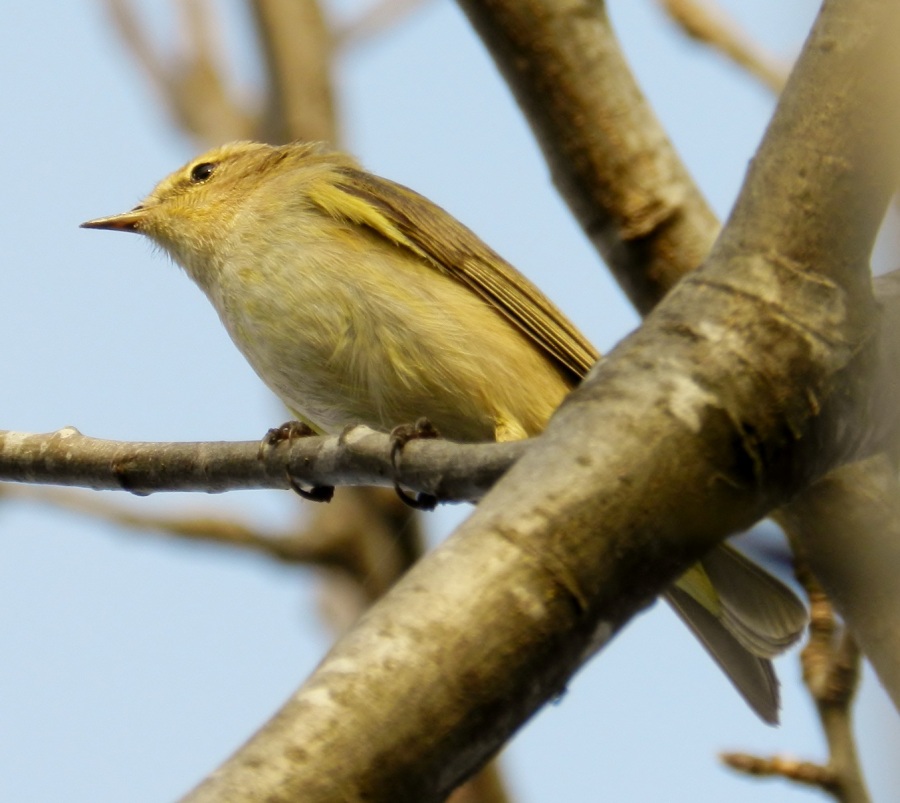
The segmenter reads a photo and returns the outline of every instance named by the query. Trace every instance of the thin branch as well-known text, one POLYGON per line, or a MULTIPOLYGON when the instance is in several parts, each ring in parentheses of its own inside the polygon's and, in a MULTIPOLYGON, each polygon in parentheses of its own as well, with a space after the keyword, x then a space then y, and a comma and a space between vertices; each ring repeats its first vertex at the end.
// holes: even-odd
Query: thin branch
POLYGON ((737 753, 724 754, 721 758, 731 769, 754 776, 779 777, 817 788, 833 797, 839 803, 869 803, 870 799, 863 777, 852 732, 852 703, 858 684, 862 657, 849 632, 839 626, 830 602, 809 569, 801 561, 796 574, 807 592, 811 607, 810 637, 801 655, 804 681, 814 700, 822 727, 827 739, 829 754, 826 765, 779 756, 764 758, 737 753))
POLYGON ((787 79, 788 68, 746 35, 744 31, 718 7, 713 7, 711 3, 698 0, 657 0, 672 19, 688 36, 720 53, 758 79, 776 94, 781 92, 787 79))
POLYGON ((244 109, 235 98, 220 66, 222 54, 212 38, 219 25, 205 0, 190 0, 180 5, 182 51, 164 54, 145 34, 130 0, 104 0, 110 18, 123 43, 147 76, 167 108, 176 125, 204 143, 218 142, 224 139, 243 139, 251 137, 254 125, 253 114, 244 109))
POLYGON ((358 425, 337 436, 300 438, 273 446, 258 442, 178 443, 129 443, 89 438, 71 426, 50 434, 27 434, 0 430, 0 481, 81 486, 98 490, 124 490, 140 496, 162 491, 199 491, 211 493, 242 489, 289 489, 293 482, 315 487, 341 485, 392 486, 396 481, 413 490, 430 494, 443 501, 477 500, 537 439, 501 444, 460 444, 439 440, 417 440, 406 444, 396 467, 391 457, 391 437, 358 425))
POLYGON ((431 0, 377 0, 368 7, 340 25, 335 32, 335 44, 341 48, 354 47, 365 41, 382 35, 387 31, 392 30, 400 23, 431 0))
POLYGON ((139 512, 132 507, 114 503, 93 494, 53 488, 7 484, 0 487, 0 497, 7 500, 40 504, 131 530, 138 530, 194 542, 209 543, 256 552, 285 563, 318 566, 338 566, 344 563, 341 555, 310 538, 307 533, 291 530, 266 532, 258 526, 240 522, 231 517, 168 515, 139 512))
MULTIPOLYGON (((374 505, 364 501, 377 494, 377 489, 361 488, 354 494, 344 494, 326 510, 316 509, 307 526, 274 531, 252 524, 211 514, 151 514, 86 493, 55 488, 6 484, 0 486, 0 498, 11 501, 37 503, 134 531, 142 531, 170 538, 250 551, 283 563, 336 571, 353 580, 363 591, 366 606, 384 593, 420 554, 421 533, 414 512, 395 495, 374 505)), ((341 630, 347 629, 346 617, 341 616, 341 630)))
MULTIPOLYGON (((438 439, 414 440, 405 446, 397 466, 390 460, 391 438, 360 425, 330 437, 296 437, 273 446, 264 441, 204 443, 131 443, 89 438, 71 426, 50 434, 32 434, 0 430, 0 481, 68 485, 107 490, 125 490, 140 495, 166 491, 198 491, 212 493, 241 489, 291 487, 288 477, 311 486, 347 485, 390 486, 397 480, 410 489, 427 493, 446 501, 479 499, 507 469, 541 439, 498 444, 460 444, 438 439)), ((865 380, 857 378, 842 387, 834 426, 841 431, 827 458, 836 463, 846 463, 900 448, 900 423, 896 414, 900 400, 900 273, 896 271, 878 278, 873 287, 879 307, 861 331, 870 339, 873 347, 850 354, 851 361, 863 361, 865 380)), ((805 518, 823 524, 841 519, 841 532, 855 532, 827 503, 836 490, 848 491, 838 474, 794 500, 778 519, 785 528, 803 531, 805 518)), ((843 469, 859 481, 858 494, 873 493, 891 501, 898 496, 877 472, 869 476, 856 465, 843 469)), ((876 514, 875 500, 864 494, 843 513, 852 519, 858 506, 876 514)), ((895 506, 889 504, 869 529, 881 531, 894 514, 895 506)), ((830 406, 817 399, 813 411, 818 427, 829 417, 830 406)), ((724 287, 704 279, 697 290, 717 298, 724 287)), ((818 337, 828 348, 841 346, 831 329, 818 337)), ((861 370, 855 367, 849 370, 854 377, 861 370)), ((787 335, 777 331, 780 342, 787 335)))
POLYGON ((870 799, 860 764, 852 726, 853 700, 857 689, 861 667, 861 656, 852 635, 845 631, 839 632, 832 643, 815 643, 815 634, 812 628, 810 643, 804 651, 804 665, 818 661, 824 664, 824 671, 818 689, 813 682, 806 681, 812 691, 820 720, 827 740, 829 752, 828 768, 833 772, 838 792, 835 798, 843 803, 869 803, 870 799), (827 655, 827 663, 814 654, 818 651, 827 655))
POLYGON ((782 778, 832 794, 836 792, 836 780, 833 773, 827 768, 814 762, 802 761, 787 757, 779 756, 764 758, 742 753, 724 753, 719 757, 727 766, 736 771, 753 777, 782 778))
POLYGON ((211 12, 208 0, 183 0, 177 6, 181 12, 183 30, 187 39, 187 49, 193 56, 193 61, 207 71, 215 74, 217 62, 219 57, 219 48, 214 42, 214 33, 217 27, 217 23, 211 12))

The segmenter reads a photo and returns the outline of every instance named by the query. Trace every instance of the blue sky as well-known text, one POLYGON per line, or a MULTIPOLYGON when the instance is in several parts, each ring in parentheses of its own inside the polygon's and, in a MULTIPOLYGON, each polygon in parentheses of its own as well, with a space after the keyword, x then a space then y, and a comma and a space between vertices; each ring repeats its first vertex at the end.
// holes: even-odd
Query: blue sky
MULTIPOLYGON (((130 208, 164 175, 195 154, 195 148, 171 124, 110 30, 98 3, 2 2, 0 104, 5 112, 0 190, 0 232, 4 245, 3 292, 0 297, 1 428, 45 432, 70 424, 93 436, 125 440, 253 439, 281 421, 284 413, 234 349, 202 295, 175 267, 137 238, 78 230, 81 220, 130 208)), ((227 551, 114 530, 87 519, 0 500, 0 800, 85 803, 164 801, 181 795, 241 743, 294 689, 320 658, 330 639, 317 613, 313 574, 227 551)), ((344 56, 337 72, 346 143, 370 169, 414 187, 449 209, 539 284, 602 350, 607 350, 638 321, 559 200, 527 128, 480 44, 453 3, 434 0, 389 34, 344 56)), ((718 750, 780 751, 817 759, 823 748, 794 654, 778 664, 784 687, 784 725, 776 731, 759 724, 691 637, 663 605, 634 621, 601 656, 581 671, 562 700, 546 708, 516 737, 503 760, 520 803, 669 800, 807 801, 812 794, 777 782, 757 786, 716 767, 718 750)), ((611 11, 640 80, 689 167, 720 215, 726 215, 773 106, 769 93, 739 71, 680 37, 649 0, 612 0, 611 11)), ((858 711, 860 743, 875 799, 890 797, 900 725, 877 685, 868 674, 858 711)), ((201 512, 286 525, 297 503, 285 493, 245 492, 212 497, 177 495, 141 500, 106 494, 144 510, 201 512)), ((728 3, 752 33, 786 56, 798 50, 816 5, 811 0, 728 3)), ((253 51, 237 2, 212 2, 231 24, 224 38, 243 75, 253 51)), ((169 45, 175 42, 166 3, 143 3, 149 23, 169 45)), ((460 505, 431 516, 432 538, 441 538, 467 511, 460 505)), ((339 13, 352 12, 358 3, 341 0, 339 13)))

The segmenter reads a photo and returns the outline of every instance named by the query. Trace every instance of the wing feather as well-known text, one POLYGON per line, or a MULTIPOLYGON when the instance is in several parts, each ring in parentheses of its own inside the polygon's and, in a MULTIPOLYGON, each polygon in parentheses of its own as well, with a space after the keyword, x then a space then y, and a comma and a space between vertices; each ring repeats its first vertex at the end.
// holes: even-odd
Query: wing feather
POLYGON ((409 249, 441 271, 470 288, 526 336, 576 384, 599 358, 598 352, 541 291, 485 244, 474 233, 437 205, 406 187, 372 175, 353 166, 342 165, 323 193, 317 193, 317 203, 328 213, 368 227, 395 244, 409 249))

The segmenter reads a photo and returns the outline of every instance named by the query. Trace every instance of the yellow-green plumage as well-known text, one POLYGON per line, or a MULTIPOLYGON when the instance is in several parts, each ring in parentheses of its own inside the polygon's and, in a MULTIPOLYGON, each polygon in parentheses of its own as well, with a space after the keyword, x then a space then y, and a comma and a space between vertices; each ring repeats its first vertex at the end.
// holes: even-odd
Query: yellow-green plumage
MULTIPOLYGON (((591 345, 537 288, 445 211, 409 189, 363 171, 350 157, 315 144, 275 146, 236 142, 208 152, 161 182, 143 203, 131 212, 86 223, 88 227, 135 231, 148 236, 168 251, 206 293, 237 346, 259 375, 293 412, 322 432, 334 432, 361 422, 384 431, 426 416, 446 438, 464 441, 521 439, 539 433, 559 403, 599 357, 591 345)), ((777 721, 777 684, 768 659, 796 640, 806 620, 803 606, 785 586, 724 545, 687 573, 670 594, 670 602, 694 630, 757 713, 768 722, 777 721)))

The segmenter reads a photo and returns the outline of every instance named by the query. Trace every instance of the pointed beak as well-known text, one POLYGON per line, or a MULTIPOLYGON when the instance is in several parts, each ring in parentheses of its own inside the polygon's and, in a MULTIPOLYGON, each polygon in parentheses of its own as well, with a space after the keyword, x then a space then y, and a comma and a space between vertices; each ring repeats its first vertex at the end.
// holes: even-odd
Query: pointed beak
POLYGON ((141 205, 139 205, 128 212, 92 220, 80 224, 80 228, 99 229, 129 232, 140 233, 140 229, 139 225, 146 215, 146 209, 141 205))

